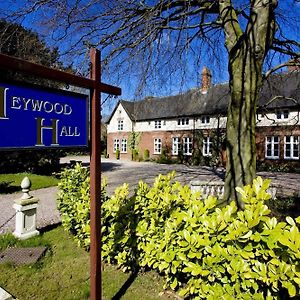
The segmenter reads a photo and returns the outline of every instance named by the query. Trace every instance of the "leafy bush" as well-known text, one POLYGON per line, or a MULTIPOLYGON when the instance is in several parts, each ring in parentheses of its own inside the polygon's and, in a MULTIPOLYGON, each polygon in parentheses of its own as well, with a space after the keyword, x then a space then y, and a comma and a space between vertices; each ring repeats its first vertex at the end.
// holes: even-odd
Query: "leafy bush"
POLYGON ((257 171, 276 172, 286 172, 284 173, 291 172, 298 172, 296 171, 297 169, 296 164, 292 163, 293 162, 285 163, 287 162, 276 161, 276 163, 273 162, 275 161, 257 161, 257 171))
POLYGON ((145 149, 144 152, 144 160, 147 161, 150 159, 150 153, 149 149, 145 149))
POLYGON ((269 299, 299 296, 300 277, 299 266, 300 250, 299 218, 295 221, 288 216, 285 222, 278 222, 276 218, 269 217, 270 211, 264 202, 271 197, 266 191, 270 182, 257 178, 252 185, 239 190, 245 203, 245 211, 238 211, 234 201, 222 208, 218 207, 216 198, 209 196, 203 203, 198 194, 192 194, 189 188, 176 182, 172 183, 172 175, 159 176, 156 180, 152 188, 141 181, 133 197, 129 197, 128 186, 125 184, 117 189, 114 195, 103 204, 103 259, 116 263, 125 270, 132 269, 141 266, 154 269, 165 275, 167 284, 173 289, 180 289, 180 295, 196 299, 269 299))
POLYGON ((134 161, 138 161, 139 159, 139 153, 137 149, 132 149, 132 160, 134 161))
POLYGON ((273 214, 280 220, 284 220, 287 215, 291 216, 295 218, 299 216, 300 216, 300 198, 298 197, 286 197, 288 198, 278 197, 280 198, 270 199, 269 204, 270 205, 268 205, 273 214))
POLYGON ((31 172, 37 174, 50 174, 55 171, 59 171, 59 160, 62 155, 63 157, 63 151, 54 149, 45 149, 43 150, 32 150, 10 151, 6 151, 1 153, 0 166, 0 173, 11 173, 12 171, 16 173, 21 172, 31 172))
POLYGON ((115 155, 116 155, 116 159, 119 160, 120 158, 120 151, 121 150, 117 149, 115 155))
POLYGON ((169 164, 176 163, 176 160, 173 160, 171 156, 170 155, 170 150, 167 148, 162 148, 162 151, 158 158, 156 160, 157 163, 164 164, 169 164))
MULTIPOLYGON (((57 203, 59 211, 60 211, 64 228, 73 233, 79 245, 89 250, 90 242, 90 174, 88 169, 83 167, 77 163, 73 168, 65 169, 61 174, 61 179, 57 189, 59 189, 57 203)), ((105 182, 102 187, 102 191, 101 200, 106 197, 104 189, 105 189, 105 182)))
MULTIPOLYGON (((270 215, 270 211, 265 203, 271 197, 266 191, 269 185, 269 180, 263 181, 259 176, 252 185, 237 189, 245 204, 245 210, 239 211, 234 202, 219 208, 217 198, 210 196, 203 201, 198 193, 192 193, 189 187, 173 182, 174 172, 166 176, 159 175, 152 188, 141 181, 133 194, 133 198, 129 196, 128 184, 121 185, 110 199, 102 195, 102 254, 105 261, 118 264, 124 271, 137 269, 141 267, 155 269, 166 278, 166 286, 179 290, 179 294, 190 299, 285 299, 299 295, 300 279, 300 235, 299 231, 300 217, 295 220, 288 216, 283 223, 270 215)), ((60 210, 63 216, 63 224, 76 235, 79 244, 89 247, 89 182, 88 171, 77 165, 73 170, 65 170, 60 188, 60 210)))

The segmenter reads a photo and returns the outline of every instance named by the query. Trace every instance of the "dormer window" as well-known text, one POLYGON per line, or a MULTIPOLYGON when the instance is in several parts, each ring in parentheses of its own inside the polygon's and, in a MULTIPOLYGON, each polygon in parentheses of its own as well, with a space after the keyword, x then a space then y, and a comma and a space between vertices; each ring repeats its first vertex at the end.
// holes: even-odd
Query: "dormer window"
POLYGON ((118 131, 122 131, 124 128, 124 124, 123 120, 118 120, 118 131))
POLYGON ((276 117, 278 120, 282 120, 290 118, 289 117, 289 110, 287 109, 283 109, 285 110, 277 110, 276 113, 276 117))
POLYGON ((208 116, 202 116, 201 119, 201 123, 204 124, 209 124, 210 122, 210 117, 208 116))
POLYGON ((178 121, 178 125, 189 125, 189 118, 179 118, 178 121))
POLYGON ((160 129, 161 127, 161 120, 155 120, 154 125, 155 129, 160 129))

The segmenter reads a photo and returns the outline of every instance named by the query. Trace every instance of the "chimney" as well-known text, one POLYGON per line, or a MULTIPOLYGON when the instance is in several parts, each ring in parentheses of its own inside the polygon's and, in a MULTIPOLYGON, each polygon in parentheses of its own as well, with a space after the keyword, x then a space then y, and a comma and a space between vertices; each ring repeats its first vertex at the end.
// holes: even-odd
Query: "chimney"
POLYGON ((202 75, 201 84, 201 92, 202 94, 206 94, 208 90, 211 86, 211 78, 212 76, 210 70, 206 67, 204 67, 201 74, 202 75))

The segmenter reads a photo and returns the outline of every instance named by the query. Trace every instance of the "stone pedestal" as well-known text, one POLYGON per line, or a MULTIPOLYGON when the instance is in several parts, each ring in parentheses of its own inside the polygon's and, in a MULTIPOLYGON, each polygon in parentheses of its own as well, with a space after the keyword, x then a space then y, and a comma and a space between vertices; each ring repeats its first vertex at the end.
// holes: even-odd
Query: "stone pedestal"
POLYGON ((36 212, 38 204, 39 199, 33 197, 29 194, 29 190, 31 183, 27 176, 25 177, 21 184, 23 195, 20 199, 15 200, 13 207, 16 211, 16 221, 15 230, 13 233, 17 238, 22 239, 26 239, 39 234, 39 232, 36 228, 36 212))

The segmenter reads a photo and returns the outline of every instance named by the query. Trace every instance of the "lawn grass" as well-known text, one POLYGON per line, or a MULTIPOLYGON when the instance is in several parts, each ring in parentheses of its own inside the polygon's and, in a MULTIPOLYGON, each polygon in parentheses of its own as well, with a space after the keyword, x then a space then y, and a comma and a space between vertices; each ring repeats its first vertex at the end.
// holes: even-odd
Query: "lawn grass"
MULTIPOLYGON (((40 300, 47 299, 80 300, 89 299, 89 254, 77 246, 72 237, 62 227, 58 227, 41 235, 30 239, 26 241, 17 241, 11 234, 0 236, 0 250, 10 246, 36 246, 45 245, 48 249, 45 256, 36 264, 24 266, 14 266, 10 264, 0 265, 0 285, 14 296, 21 300, 40 300)), ((133 300, 159 300, 166 299, 158 294, 163 291, 163 283, 160 277, 154 273, 151 272, 143 274, 139 274, 129 286, 122 294, 122 299, 133 300)), ((103 299, 108 300, 116 296, 122 287, 128 281, 130 274, 125 274, 114 266, 105 264, 102 274, 103 282, 103 299)))
POLYGON ((31 180, 32 184, 31 190, 35 190, 37 189, 44 188, 57 185, 59 181, 60 180, 52 176, 50 176, 40 175, 28 173, 17 173, 15 174, 0 174, 0 193, 12 193, 16 192, 21 191, 20 185, 23 178, 27 176, 31 180))

